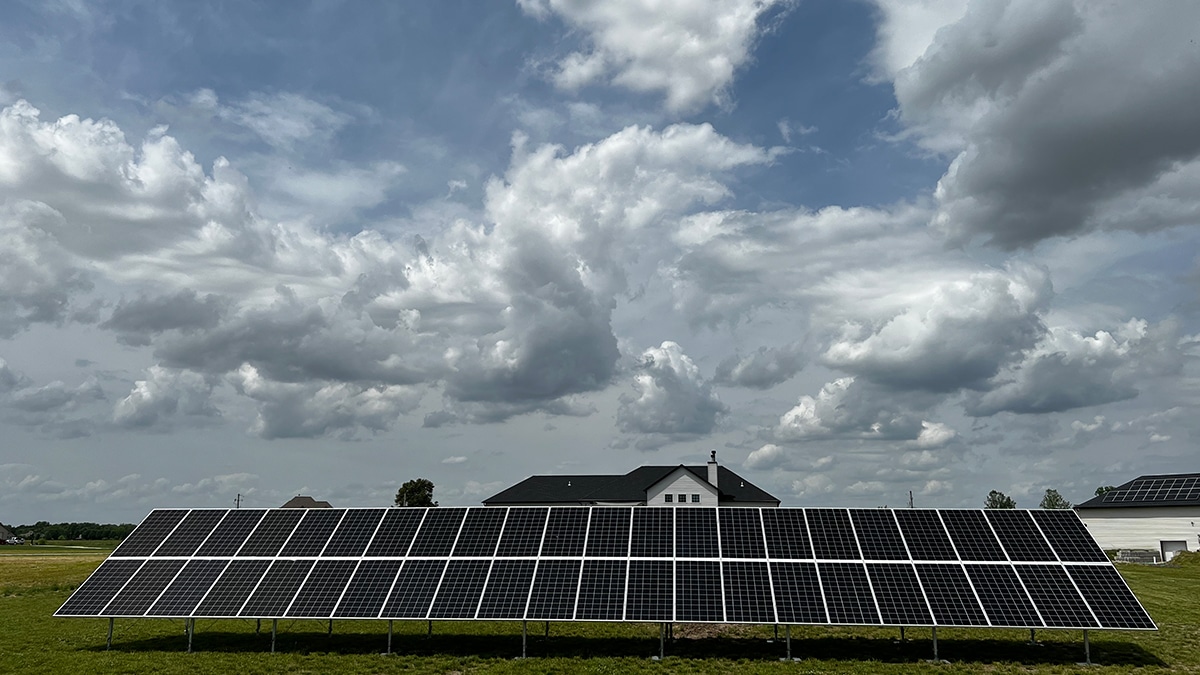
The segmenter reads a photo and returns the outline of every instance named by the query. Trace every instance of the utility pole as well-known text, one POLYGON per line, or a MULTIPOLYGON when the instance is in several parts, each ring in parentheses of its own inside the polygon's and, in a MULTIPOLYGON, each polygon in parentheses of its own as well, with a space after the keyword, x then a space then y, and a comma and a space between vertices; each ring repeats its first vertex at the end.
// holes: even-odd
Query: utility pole
POLYGON ((909 498, 909 509, 914 508, 913 498, 913 494, 911 490, 908 492, 909 498))
POLYGON ((235 508, 240 508, 241 497, 240 493, 238 493, 235 498, 235 508))

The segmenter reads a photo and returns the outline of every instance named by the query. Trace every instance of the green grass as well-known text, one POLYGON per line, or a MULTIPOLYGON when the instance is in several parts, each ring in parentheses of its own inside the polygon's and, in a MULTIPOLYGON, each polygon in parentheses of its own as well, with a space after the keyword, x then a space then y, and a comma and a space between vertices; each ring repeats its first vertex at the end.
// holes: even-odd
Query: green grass
MULTIPOLYGON (((784 642, 769 642, 771 626, 712 626, 678 625, 664 663, 649 659, 658 652, 657 625, 551 623, 549 640, 543 637, 541 623, 529 623, 528 659, 520 660, 521 630, 519 622, 434 622, 433 637, 427 637, 425 622, 395 622, 394 656, 380 656, 386 645, 386 621, 335 621, 333 635, 326 634, 327 624, 316 621, 280 621, 276 654, 270 654, 270 623, 256 636, 254 621, 197 621, 193 653, 188 655, 182 620, 116 620, 113 651, 104 651, 108 620, 57 619, 51 615, 103 558, 103 553, 0 557, 0 673, 357 673, 915 673, 1081 673, 1082 637, 1079 631, 1038 631, 1039 645, 1027 644, 1028 631, 939 629, 940 655, 950 663, 930 664, 930 630, 911 629, 902 644, 895 629, 793 627, 793 654, 802 661, 783 664, 784 642)), ((1158 632, 1092 631, 1092 673, 1200 672, 1200 554, 1168 567, 1118 567, 1161 628, 1158 632)))
POLYGON ((28 544, 16 546, 8 545, 0 546, 0 555, 29 555, 94 554, 98 551, 109 552, 116 548, 121 542, 120 540, 71 540, 69 541, 54 541, 41 545, 28 544))

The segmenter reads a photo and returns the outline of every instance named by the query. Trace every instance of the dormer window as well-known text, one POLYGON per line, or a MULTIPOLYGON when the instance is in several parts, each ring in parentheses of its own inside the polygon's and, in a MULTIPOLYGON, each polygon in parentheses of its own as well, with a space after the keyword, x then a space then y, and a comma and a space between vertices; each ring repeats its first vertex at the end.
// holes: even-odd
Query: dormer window
POLYGON ((664 502, 667 503, 672 503, 673 501, 673 495, 669 493, 665 494, 664 495, 664 502))

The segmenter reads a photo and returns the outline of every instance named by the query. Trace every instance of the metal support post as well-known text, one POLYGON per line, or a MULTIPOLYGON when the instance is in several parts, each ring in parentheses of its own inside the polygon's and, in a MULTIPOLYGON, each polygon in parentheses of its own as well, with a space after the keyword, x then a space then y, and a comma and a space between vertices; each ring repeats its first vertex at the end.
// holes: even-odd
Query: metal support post
POLYGON ((935 625, 932 629, 932 635, 933 657, 934 661, 939 660, 938 647, 936 627, 935 625))
POLYGON ((432 633, 432 620, 428 621, 427 637, 431 637, 432 633))
POLYGON ((774 624, 773 628, 774 634, 773 640, 777 640, 779 636, 778 624, 774 624))
POLYGON ((257 619, 256 620, 256 635, 260 634, 261 630, 261 618, 257 619))
POLYGON ((667 629, 667 625, 664 621, 664 623, 660 623, 660 647, 659 660, 665 659, 665 640, 667 629))
POLYGON ((275 653, 276 649, 276 645, 277 625, 278 619, 272 619, 271 640, 271 653, 275 653))
POLYGON ((1036 638, 1036 634, 1035 629, 1030 628, 1030 638, 1029 643, 1032 644, 1037 644, 1036 638))
POLYGON ((549 632, 549 621, 545 621, 545 638, 548 638, 549 632))
POLYGON ((195 618, 187 619, 186 625, 187 639, 187 652, 192 654, 192 644, 194 632, 194 626, 195 618))
POLYGON ((900 630, 900 641, 903 642, 905 641, 905 627, 901 625, 900 630))
POLYGON ((328 630, 327 634, 331 635, 332 634, 333 626, 333 620, 334 619, 330 618, 328 624, 328 630))
POLYGON ((790 623, 785 627, 786 639, 786 658, 791 661, 792 655, 791 640, 790 627, 790 623))
POLYGON ((1090 649, 1089 632, 1085 629, 1083 633, 1085 656, 1085 665, 1091 665, 1090 654, 1090 649))
POLYGON ((393 623, 394 621, 389 619, 388 622, 387 654, 390 655, 392 652, 393 623))
POLYGON ((111 650, 113 632, 114 620, 113 618, 110 618, 108 627, 106 645, 106 650, 111 650))
POLYGON ((526 658, 527 634, 527 621, 522 621, 522 651, 521 658, 526 658))

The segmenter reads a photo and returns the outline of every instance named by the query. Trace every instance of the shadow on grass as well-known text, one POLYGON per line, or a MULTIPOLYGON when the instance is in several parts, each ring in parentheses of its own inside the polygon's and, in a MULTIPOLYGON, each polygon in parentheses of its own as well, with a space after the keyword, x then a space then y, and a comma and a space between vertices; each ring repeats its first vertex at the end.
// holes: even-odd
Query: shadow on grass
MULTIPOLYGON (((1085 659, 1082 635, 1071 633, 1079 639, 1054 639, 1032 644, 1022 640, 939 637, 939 658, 956 663, 1014 663, 1026 665, 1077 664, 1085 659)), ((903 642, 890 637, 835 636, 792 638, 792 658, 855 662, 911 663, 933 658, 931 640, 913 637, 903 642)), ((451 656, 487 659, 509 659, 521 656, 521 634, 460 634, 435 632, 432 637, 407 631, 394 634, 391 651, 398 656, 451 656)), ((534 658, 648 658, 659 653, 658 637, 588 637, 572 635, 544 637, 531 631, 527 641, 527 656, 534 658)), ((686 659, 773 660, 785 657, 786 645, 782 635, 778 640, 728 636, 670 639, 665 644, 665 656, 686 659)), ((387 648, 387 633, 332 633, 313 631, 306 626, 281 626, 276 637, 276 652, 296 654, 382 654, 387 648)), ((192 641, 195 652, 235 653, 261 653, 270 651, 271 636, 268 628, 261 633, 220 631, 220 624, 210 627, 199 625, 192 641)), ((1165 662, 1135 643, 1107 637, 1091 638, 1091 661, 1099 665, 1166 666, 1165 662)), ((137 652, 152 651, 178 652, 186 650, 186 636, 181 634, 128 640, 114 639, 113 651, 137 652)), ((104 644, 85 648, 89 651, 104 651, 104 644)))

